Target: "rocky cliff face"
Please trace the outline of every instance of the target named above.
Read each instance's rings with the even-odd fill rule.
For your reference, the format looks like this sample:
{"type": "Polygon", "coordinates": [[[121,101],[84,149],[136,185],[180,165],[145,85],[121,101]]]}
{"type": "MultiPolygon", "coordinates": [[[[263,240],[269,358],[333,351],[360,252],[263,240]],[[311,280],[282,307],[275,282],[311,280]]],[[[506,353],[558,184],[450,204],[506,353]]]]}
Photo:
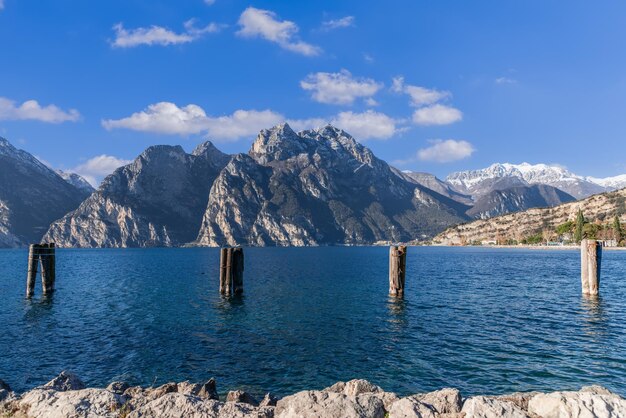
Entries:
{"type": "Polygon", "coordinates": [[[25,245],[32,242],[39,242],[51,222],[77,207],[89,193],[70,184],[52,170],[47,167],[29,153],[15,148],[5,138],[0,138],[0,247],[13,247],[25,245]]]}
{"type": "Polygon", "coordinates": [[[461,193],[451,184],[441,180],[434,175],[424,172],[402,171],[395,169],[393,170],[400,176],[414,183],[419,184],[436,192],[447,197],[469,206],[473,205],[473,199],[470,195],[461,193]]]}
{"type": "Polygon", "coordinates": [[[248,153],[235,156],[215,180],[197,240],[198,245],[309,245],[332,244],[368,244],[380,241],[404,241],[432,235],[447,226],[464,220],[466,206],[396,175],[388,165],[374,156],[371,151],[357,142],[345,132],[330,126],[297,134],[288,125],[284,124],[261,132],[248,153]]]}
{"type": "Polygon", "coordinates": [[[529,236],[540,233],[544,230],[553,230],[559,225],[569,221],[574,221],[579,208],[583,211],[585,218],[591,222],[597,221],[608,222],[613,216],[618,215],[622,222],[626,222],[626,188],[618,191],[594,195],[586,199],[560,205],[552,208],[532,209],[522,212],[509,214],[489,219],[475,221],[450,228],[435,237],[433,241],[447,245],[462,245],[474,242],[489,241],[498,241],[502,239],[511,239],[519,241],[529,236]]]}
{"type": "Polygon", "coordinates": [[[61,247],[137,247],[181,245],[194,240],[197,234],[212,184],[221,169],[227,164],[229,158],[208,142],[197,147],[192,154],[188,154],[179,146],[154,146],[149,148],[130,164],[118,169],[104,180],[99,189],[74,210],[52,224],[44,239],[54,241],[61,247]]]}
{"type": "Polygon", "coordinates": [[[505,214],[526,210],[532,208],[539,208],[555,206],[560,204],[575,201],[574,197],[552,186],[540,185],[533,185],[531,186],[521,185],[501,189],[497,188],[477,199],[473,207],[467,213],[471,218],[486,219],[505,214]]]}

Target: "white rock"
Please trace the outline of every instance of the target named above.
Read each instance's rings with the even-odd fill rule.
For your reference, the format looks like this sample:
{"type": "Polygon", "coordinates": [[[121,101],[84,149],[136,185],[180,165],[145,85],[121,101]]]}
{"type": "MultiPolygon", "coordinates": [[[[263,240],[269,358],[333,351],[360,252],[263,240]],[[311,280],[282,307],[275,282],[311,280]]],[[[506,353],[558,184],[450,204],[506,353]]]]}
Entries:
{"type": "Polygon", "coordinates": [[[618,395],[614,394],[603,388],[599,387],[582,388],[580,392],[557,392],[546,394],[536,394],[529,402],[529,412],[540,416],[544,418],[586,418],[596,417],[600,418],[619,417],[626,417],[626,400],[618,395]]]}
{"type": "Polygon", "coordinates": [[[433,408],[419,401],[413,397],[407,397],[393,403],[389,411],[389,418],[435,418],[437,415],[433,408]]]}
{"type": "Polygon", "coordinates": [[[466,400],[463,405],[462,412],[465,413],[465,418],[500,418],[504,417],[511,418],[529,418],[529,415],[524,411],[513,403],[493,398],[482,396],[477,396],[466,400]]]}
{"type": "Polygon", "coordinates": [[[278,418],[311,418],[315,417],[338,418],[383,418],[385,415],[383,401],[376,396],[369,394],[359,395],[355,397],[349,396],[341,393],[318,391],[303,391],[279,400],[274,414],[278,418]]]}
{"type": "Polygon", "coordinates": [[[221,404],[217,401],[213,400],[204,400],[197,397],[176,393],[168,393],[142,406],[129,414],[129,418],[151,417],[170,418],[177,418],[181,417],[192,418],[218,418],[221,404]]]}
{"type": "Polygon", "coordinates": [[[38,418],[80,418],[117,417],[118,411],[122,406],[124,402],[123,397],[103,389],[89,389],[66,391],[61,392],[48,389],[35,389],[26,393],[19,402],[19,405],[22,410],[26,410],[29,417],[38,418]]]}

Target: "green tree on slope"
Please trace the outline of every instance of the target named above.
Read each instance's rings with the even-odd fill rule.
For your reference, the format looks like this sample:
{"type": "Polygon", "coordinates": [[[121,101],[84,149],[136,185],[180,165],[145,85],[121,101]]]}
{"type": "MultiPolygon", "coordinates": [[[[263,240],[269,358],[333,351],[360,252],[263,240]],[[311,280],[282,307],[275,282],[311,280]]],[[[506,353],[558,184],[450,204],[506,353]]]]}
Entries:
{"type": "Polygon", "coordinates": [[[613,221],[614,238],[617,243],[617,245],[619,245],[623,238],[623,231],[621,225],[620,219],[616,214],[613,221]]]}
{"type": "Polygon", "coordinates": [[[577,214],[576,221],[574,237],[575,242],[579,243],[582,241],[583,237],[583,230],[585,221],[583,213],[581,209],[579,209],[577,214]]]}

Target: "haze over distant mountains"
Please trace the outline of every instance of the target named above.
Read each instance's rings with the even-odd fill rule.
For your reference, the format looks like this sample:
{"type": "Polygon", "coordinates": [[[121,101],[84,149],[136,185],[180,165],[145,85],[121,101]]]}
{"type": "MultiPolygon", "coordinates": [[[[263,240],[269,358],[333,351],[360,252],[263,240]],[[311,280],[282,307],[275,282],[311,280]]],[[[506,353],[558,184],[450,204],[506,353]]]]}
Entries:
{"type": "Polygon", "coordinates": [[[110,174],[96,191],[77,174],[52,171],[27,152],[16,149],[5,140],[0,140],[0,247],[16,247],[41,240],[52,241],[63,247],[139,247],[195,245],[212,246],[235,245],[356,245],[429,239],[449,227],[473,219],[483,219],[531,208],[554,206],[593,194],[626,187],[626,175],[605,179],[578,176],[560,167],[541,164],[495,164],[485,169],[455,173],[442,180],[428,173],[400,171],[381,160],[347,133],[332,126],[296,133],[286,123],[261,132],[246,154],[226,155],[206,141],[189,154],[179,146],[160,145],[149,147],[131,163],[110,174]]]}

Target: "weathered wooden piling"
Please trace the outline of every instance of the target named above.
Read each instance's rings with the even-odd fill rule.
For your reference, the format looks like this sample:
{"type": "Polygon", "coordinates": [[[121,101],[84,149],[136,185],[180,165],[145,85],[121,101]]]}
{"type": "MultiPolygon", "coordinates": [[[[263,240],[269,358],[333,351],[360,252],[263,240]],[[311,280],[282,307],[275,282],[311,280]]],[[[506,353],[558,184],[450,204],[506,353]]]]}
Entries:
{"type": "Polygon", "coordinates": [[[226,272],[226,258],[228,249],[226,248],[221,248],[220,253],[220,294],[224,294],[226,290],[226,283],[227,279],[226,272]]]}
{"type": "Polygon", "coordinates": [[[28,267],[27,280],[27,297],[33,297],[34,293],[35,282],[37,273],[37,267],[39,263],[38,252],[38,245],[32,243],[29,247],[28,267]]]}
{"type": "Polygon", "coordinates": [[[54,291],[55,283],[55,243],[47,244],[30,244],[29,251],[27,281],[27,297],[33,297],[38,267],[39,266],[41,270],[42,282],[42,290],[44,295],[49,295],[54,291]]]}
{"type": "Polygon", "coordinates": [[[243,248],[238,247],[233,249],[232,260],[232,284],[234,294],[241,294],[243,291],[243,283],[244,261],[244,255],[243,248]]]}
{"type": "Polygon", "coordinates": [[[243,248],[222,248],[220,252],[220,293],[223,294],[229,295],[233,292],[238,295],[243,292],[243,282],[244,260],[243,248]]]}
{"type": "Polygon", "coordinates": [[[389,294],[392,296],[403,296],[404,294],[405,281],[406,263],[406,246],[391,246],[389,254],[389,294]]]}
{"type": "Polygon", "coordinates": [[[588,295],[598,295],[600,282],[602,253],[602,245],[601,241],[583,239],[581,243],[581,277],[582,293],[588,295]]]}

